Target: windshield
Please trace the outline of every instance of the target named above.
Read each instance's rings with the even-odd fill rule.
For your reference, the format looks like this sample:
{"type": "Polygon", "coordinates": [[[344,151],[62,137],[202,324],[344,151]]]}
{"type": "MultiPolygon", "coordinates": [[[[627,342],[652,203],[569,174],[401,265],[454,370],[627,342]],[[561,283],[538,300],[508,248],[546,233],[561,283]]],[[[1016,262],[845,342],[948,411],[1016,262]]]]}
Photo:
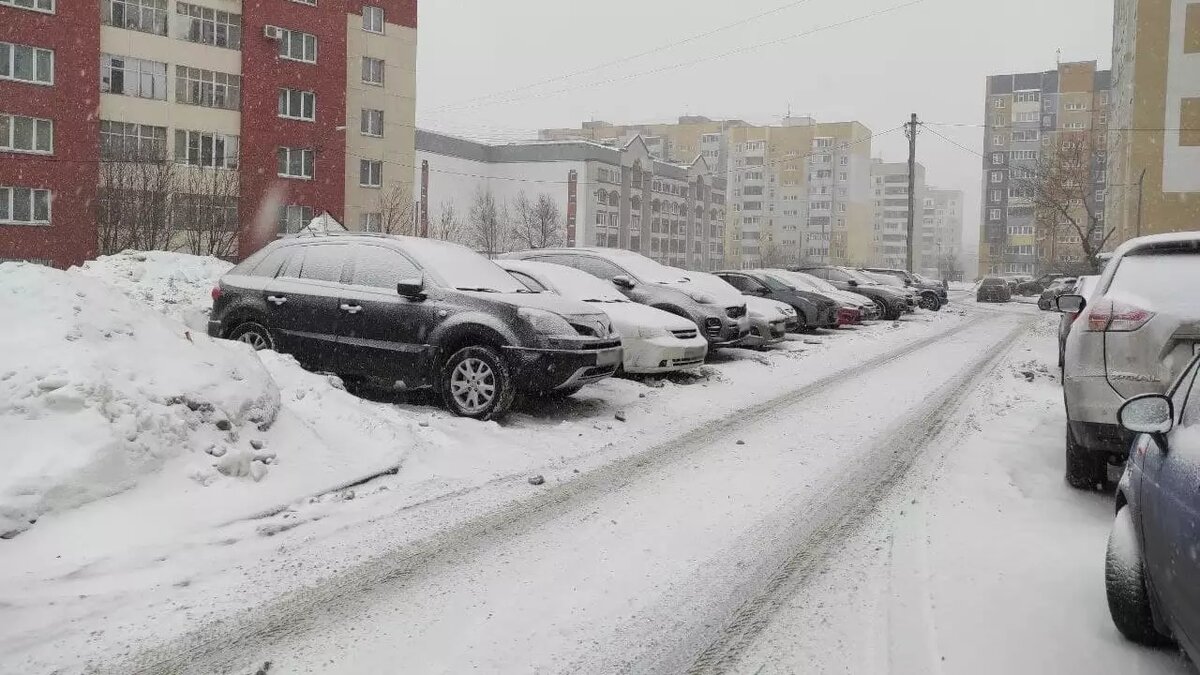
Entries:
{"type": "Polygon", "coordinates": [[[772,290],[796,290],[798,286],[793,282],[786,282],[769,273],[764,273],[756,277],[772,290]]]}
{"type": "Polygon", "coordinates": [[[904,288],[905,284],[898,278],[892,275],[880,273],[862,272],[861,274],[874,282],[885,285],[895,287],[904,288]]]}
{"type": "Polygon", "coordinates": [[[843,270],[853,279],[857,281],[861,284],[870,285],[880,285],[882,283],[864,273],[857,270],[847,268],[843,270]]]}
{"type": "Polygon", "coordinates": [[[531,291],[501,268],[483,256],[465,247],[447,242],[416,239],[405,239],[405,250],[423,266],[445,281],[449,287],[465,291],[508,293],[530,293],[531,291]]]}
{"type": "Polygon", "coordinates": [[[672,284],[686,281],[688,273],[686,271],[668,267],[643,256],[637,255],[621,255],[613,258],[615,262],[639,280],[646,283],[672,284]]]}
{"type": "Polygon", "coordinates": [[[609,282],[606,282],[590,274],[571,268],[554,264],[528,262],[514,265],[514,269],[526,270],[535,277],[545,281],[560,295],[569,299],[588,302],[623,303],[630,301],[609,282]]]}

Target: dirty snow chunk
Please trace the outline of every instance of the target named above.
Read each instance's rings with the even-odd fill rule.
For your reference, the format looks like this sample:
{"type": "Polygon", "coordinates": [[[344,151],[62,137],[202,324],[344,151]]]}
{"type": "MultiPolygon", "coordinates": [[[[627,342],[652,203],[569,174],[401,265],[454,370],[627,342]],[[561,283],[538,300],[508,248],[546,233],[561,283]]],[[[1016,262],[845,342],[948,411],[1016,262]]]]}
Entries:
{"type": "Polygon", "coordinates": [[[195,332],[205,333],[212,303],[211,291],[220,277],[231,268],[232,264],[214,257],[161,251],[127,251],[86,262],[77,270],[81,274],[96,278],[119,290],[135,301],[184,323],[195,332]]]}
{"type": "Polygon", "coordinates": [[[23,527],[46,511],[67,509],[126,490],[173,457],[192,453],[201,456],[228,436],[217,430],[214,420],[227,420],[235,431],[241,427],[266,428],[273,422],[280,406],[280,392],[256,355],[244,344],[213,340],[200,333],[185,338],[186,327],[75,269],[66,272],[31,264],[0,263],[0,320],[6,327],[0,340],[0,428],[0,530],[23,527]]]}

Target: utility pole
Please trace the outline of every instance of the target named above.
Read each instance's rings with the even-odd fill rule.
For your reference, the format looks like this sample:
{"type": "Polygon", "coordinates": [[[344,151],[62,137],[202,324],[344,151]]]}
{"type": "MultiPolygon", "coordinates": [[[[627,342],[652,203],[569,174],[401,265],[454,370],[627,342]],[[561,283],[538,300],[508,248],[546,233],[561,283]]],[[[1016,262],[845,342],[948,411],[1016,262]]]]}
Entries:
{"type": "Polygon", "coordinates": [[[908,208],[907,231],[907,272],[914,273],[915,232],[916,214],[915,194],[916,146],[919,122],[917,113],[912,113],[910,122],[905,124],[905,133],[909,140],[908,179],[908,208]]]}

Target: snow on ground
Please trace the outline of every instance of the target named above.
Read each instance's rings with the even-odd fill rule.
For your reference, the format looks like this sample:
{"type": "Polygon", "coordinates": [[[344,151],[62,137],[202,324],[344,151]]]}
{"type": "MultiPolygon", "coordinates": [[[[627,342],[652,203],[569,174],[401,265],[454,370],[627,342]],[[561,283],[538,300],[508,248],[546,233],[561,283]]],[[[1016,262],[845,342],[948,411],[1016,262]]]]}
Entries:
{"type": "Polygon", "coordinates": [[[194,331],[205,332],[211,305],[211,292],[217,279],[234,265],[217,258],[162,251],[127,251],[86,262],[78,269],[79,273],[92,277],[118,289],[135,301],[141,303],[189,326],[194,331]]]}
{"type": "MultiPolygon", "coordinates": [[[[268,432],[233,434],[239,444],[260,440],[271,461],[266,477],[197,481],[184,466],[159,471],[124,493],[67,512],[44,516],[33,528],[11,541],[0,541],[0,652],[22,660],[29,673],[53,666],[78,667],[85,659],[169,636],[336,573],[383,550],[403,544],[530,494],[527,476],[542,473],[550,483],[573,480],[573,475],[649,448],[729,411],[758,403],[872,357],[957,327],[975,315],[954,304],[937,314],[922,312],[907,319],[797,338],[767,352],[724,350],[695,374],[640,380],[609,380],[588,388],[568,401],[540,401],[501,424],[460,419],[422,401],[362,400],[342,391],[336,378],[306,373],[287,356],[261,354],[262,363],[278,390],[279,410],[268,432]],[[339,489],[344,483],[391,466],[399,471],[357,488],[339,489]],[[400,512],[414,514],[404,529],[388,525],[400,512]],[[105,625],[124,627],[107,633],[97,623],[100,615],[105,625]]],[[[110,257],[86,269],[54,273],[74,280],[99,279],[138,301],[122,311],[136,327],[149,322],[181,334],[184,326],[146,316],[150,306],[178,318],[203,316],[212,282],[223,265],[174,255],[184,273],[171,273],[169,257],[135,254],[110,257]]],[[[253,359],[240,345],[214,342],[210,345],[253,359]]],[[[137,360],[123,368],[136,374],[146,369],[137,360]]],[[[210,344],[205,336],[192,332],[195,343],[210,344]]]]}
{"type": "Polygon", "coordinates": [[[1178,653],[1145,649],[1124,641],[1112,624],[1106,605],[1103,570],[1106,542],[1113,515],[1112,497],[1073,490],[1063,482],[1063,395],[1055,373],[1057,315],[1043,314],[1035,330],[1016,346],[989,380],[966,400],[958,423],[943,432],[927,461],[832,558],[826,560],[819,579],[789,602],[744,656],[736,672],[766,675],[789,673],[970,673],[979,675],[1021,673],[1191,673],[1178,653]]]}

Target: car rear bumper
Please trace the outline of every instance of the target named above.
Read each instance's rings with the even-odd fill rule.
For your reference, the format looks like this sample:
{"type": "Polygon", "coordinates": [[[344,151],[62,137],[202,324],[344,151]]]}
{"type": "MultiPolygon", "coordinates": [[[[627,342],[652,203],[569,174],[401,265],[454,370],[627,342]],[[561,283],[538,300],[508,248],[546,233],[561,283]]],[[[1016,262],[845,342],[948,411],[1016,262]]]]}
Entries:
{"type": "Polygon", "coordinates": [[[1087,449],[1099,452],[1127,452],[1128,442],[1132,440],[1132,435],[1125,435],[1118,424],[1117,413],[1124,400],[1110,385],[1105,376],[1072,376],[1069,372],[1063,382],[1064,397],[1068,420],[1077,441],[1087,449]]]}
{"type": "Polygon", "coordinates": [[[593,349],[569,350],[510,347],[505,348],[514,371],[513,376],[521,391],[539,393],[589,384],[614,375],[622,363],[623,351],[621,345],[593,349]]]}
{"type": "Polygon", "coordinates": [[[673,336],[659,338],[624,340],[624,367],[627,372],[645,374],[668,372],[698,367],[703,363],[707,354],[708,344],[704,338],[699,336],[689,339],[680,339],[673,336]]]}
{"type": "Polygon", "coordinates": [[[1128,456],[1130,447],[1137,435],[1115,424],[1109,424],[1069,421],[1071,431],[1076,443],[1092,453],[1106,455],[1116,460],[1125,460],[1128,456]]]}

